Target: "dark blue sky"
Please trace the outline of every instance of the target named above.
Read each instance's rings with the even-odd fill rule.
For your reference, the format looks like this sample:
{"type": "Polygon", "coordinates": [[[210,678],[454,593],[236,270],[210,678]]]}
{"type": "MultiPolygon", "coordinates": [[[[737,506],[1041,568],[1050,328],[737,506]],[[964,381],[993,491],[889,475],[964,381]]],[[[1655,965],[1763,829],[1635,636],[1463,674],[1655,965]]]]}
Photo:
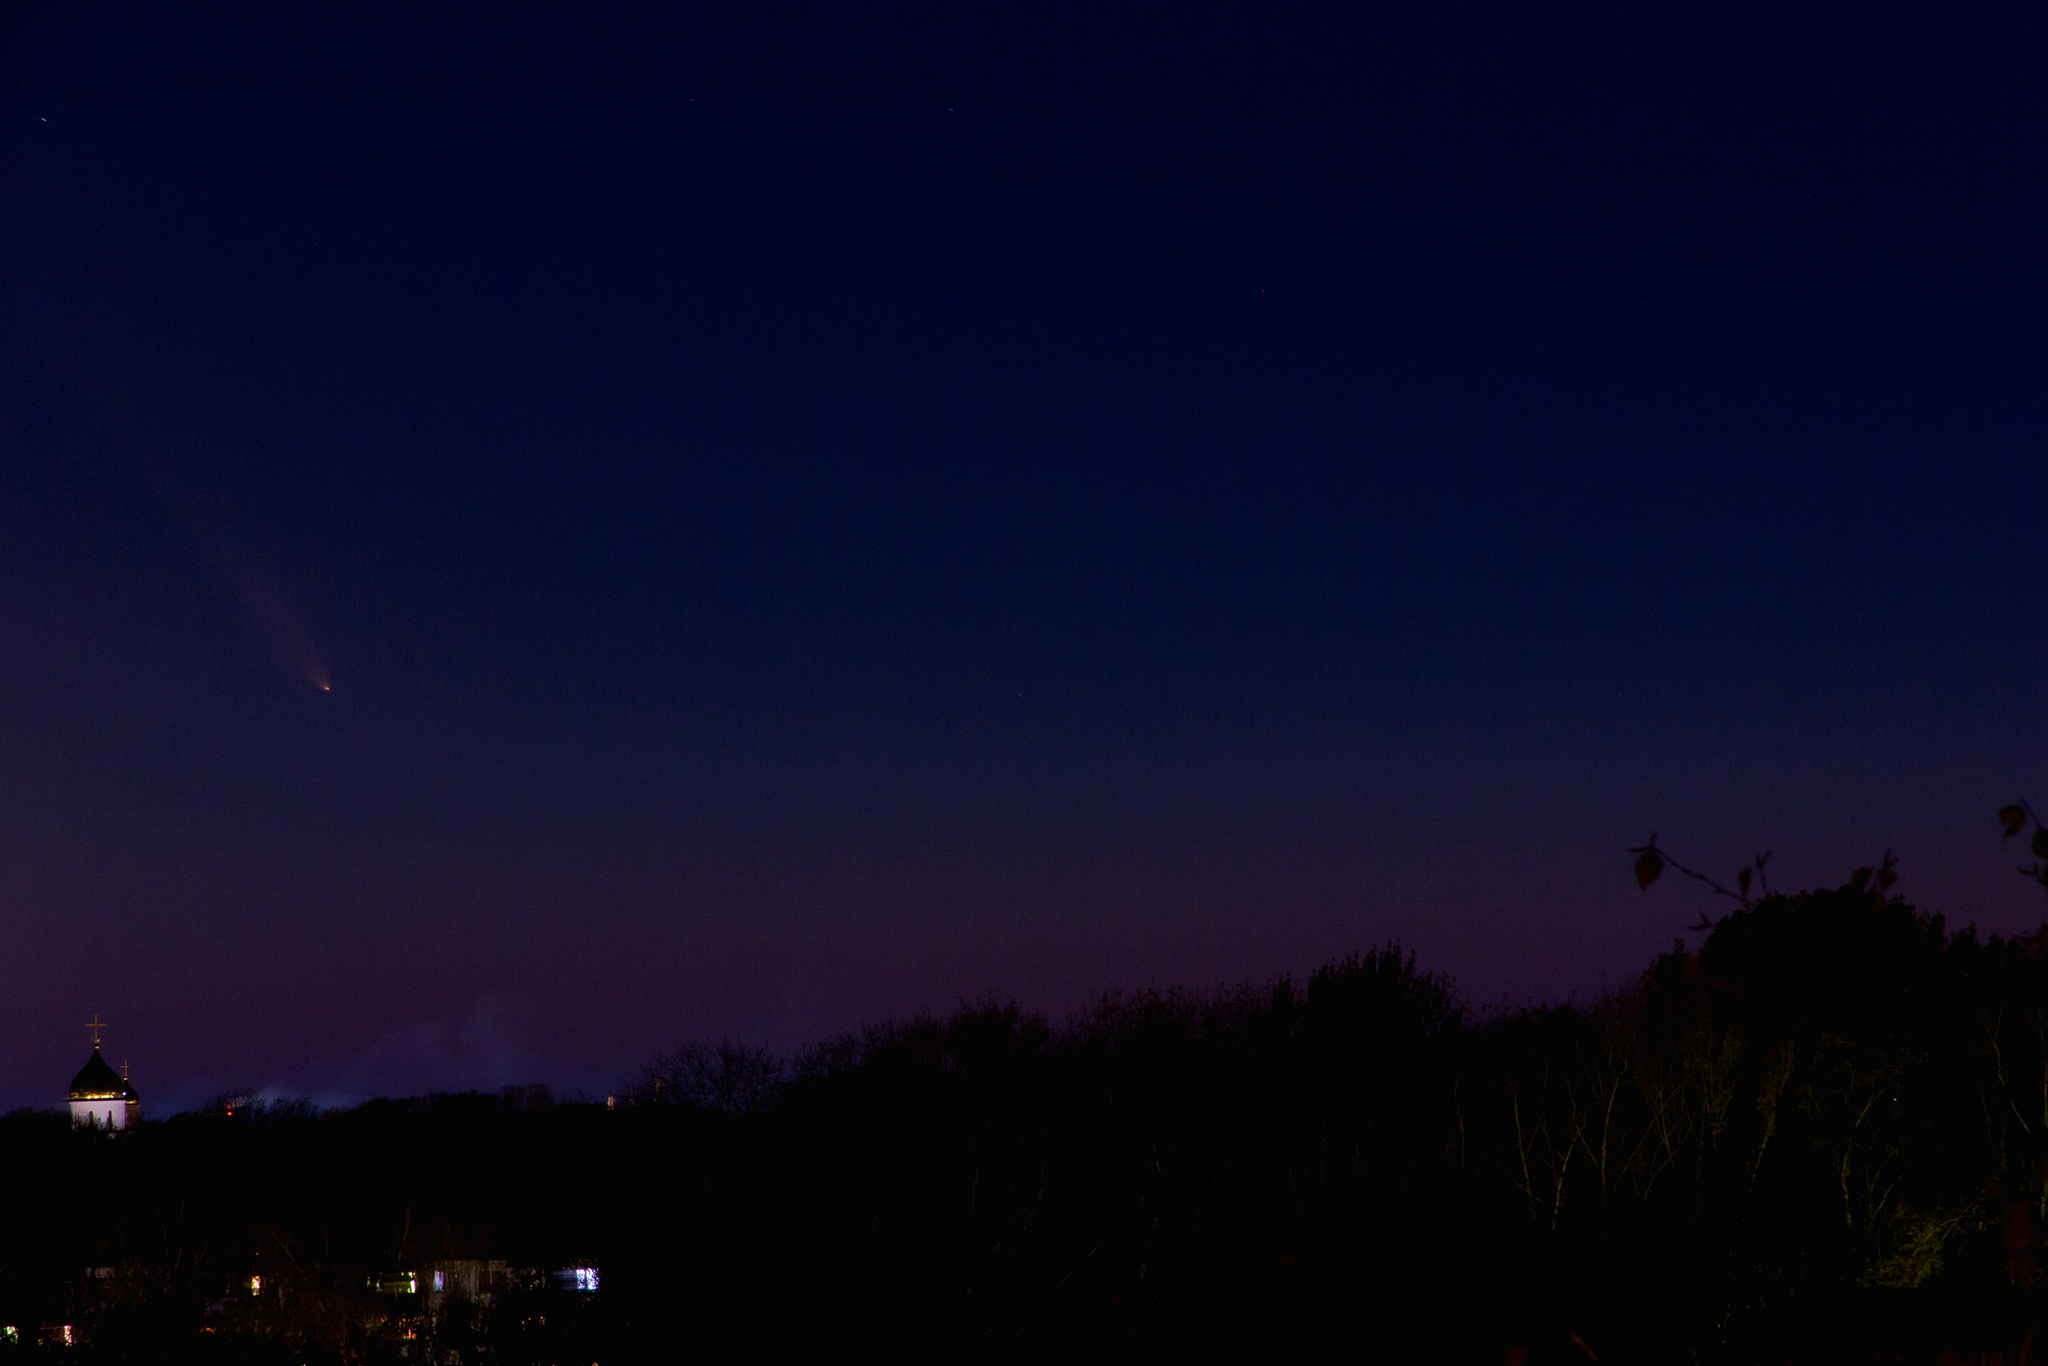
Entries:
{"type": "Polygon", "coordinates": [[[1772,846],[1781,885],[1836,881],[1892,845],[1918,903],[2003,931],[2042,917],[1991,812],[2044,784],[2043,441],[2048,422],[2048,12],[2038,8],[1196,7],[687,9],[13,8],[0,32],[0,1104],[54,1103],[98,1010],[147,1099],[177,1106],[240,1083],[343,1096],[544,1079],[600,1093],[661,1045],[734,1031],[785,1048],[871,1018],[997,993],[1061,1014],[1101,989],[1268,976],[1397,937],[1481,1001],[1556,998],[1623,981],[1711,904],[1676,884],[1638,893],[1623,850],[1648,834],[1719,873],[1772,846]]]}

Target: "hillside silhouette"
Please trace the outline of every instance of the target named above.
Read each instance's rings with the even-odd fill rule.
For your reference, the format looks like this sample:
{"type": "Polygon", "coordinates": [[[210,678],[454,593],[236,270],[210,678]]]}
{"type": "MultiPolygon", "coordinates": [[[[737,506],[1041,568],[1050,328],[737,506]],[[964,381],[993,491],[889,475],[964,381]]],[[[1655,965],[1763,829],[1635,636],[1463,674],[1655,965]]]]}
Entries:
{"type": "Polygon", "coordinates": [[[2039,1353],[2042,1206],[2048,1153],[2048,935],[1983,939],[1861,885],[1758,900],[1716,922],[1696,955],[1674,946],[1626,989],[1589,1004],[1473,1013],[1449,980],[1388,947],[1254,987],[1112,994],[1064,1024],[1002,1002],[876,1025],[784,1059],[733,1043],[688,1045],[652,1061],[613,1105],[557,1102],[541,1088],[375,1102],[342,1112],[247,1103],[106,1138],[33,1111],[0,1120],[0,1159],[18,1176],[0,1249],[0,1359],[505,1362],[662,1356],[1343,1358],[1480,1361],[2016,1361],[2039,1353]]]}

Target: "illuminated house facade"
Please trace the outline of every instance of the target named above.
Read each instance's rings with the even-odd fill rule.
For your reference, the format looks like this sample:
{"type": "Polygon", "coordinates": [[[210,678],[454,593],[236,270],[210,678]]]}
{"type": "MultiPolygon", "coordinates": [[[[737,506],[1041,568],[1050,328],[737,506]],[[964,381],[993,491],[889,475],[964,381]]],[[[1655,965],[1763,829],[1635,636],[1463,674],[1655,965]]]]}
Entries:
{"type": "Polygon", "coordinates": [[[71,1082],[69,1101],[74,1126],[116,1130],[138,1123],[141,1118],[140,1100],[131,1085],[105,1061],[96,1040],[90,1059],[71,1082]]]}

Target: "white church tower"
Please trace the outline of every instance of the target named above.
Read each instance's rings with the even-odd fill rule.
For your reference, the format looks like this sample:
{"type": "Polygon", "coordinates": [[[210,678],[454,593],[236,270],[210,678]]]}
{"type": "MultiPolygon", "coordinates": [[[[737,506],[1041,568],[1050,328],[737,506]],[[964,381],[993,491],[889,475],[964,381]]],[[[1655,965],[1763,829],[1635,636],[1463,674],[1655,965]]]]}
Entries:
{"type": "Polygon", "coordinates": [[[103,1026],[96,1018],[88,1027],[93,1031],[93,1054],[71,1082],[69,1101],[74,1126],[116,1130],[138,1123],[141,1117],[140,1099],[124,1076],[117,1074],[101,1055],[99,1031],[103,1026]]]}

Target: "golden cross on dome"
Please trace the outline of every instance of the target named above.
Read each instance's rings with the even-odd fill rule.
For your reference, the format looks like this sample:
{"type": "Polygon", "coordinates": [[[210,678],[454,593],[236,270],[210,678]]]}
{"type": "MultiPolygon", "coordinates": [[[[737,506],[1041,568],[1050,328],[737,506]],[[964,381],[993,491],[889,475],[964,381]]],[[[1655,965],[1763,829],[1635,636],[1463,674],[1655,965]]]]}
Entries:
{"type": "Polygon", "coordinates": [[[94,1020],[81,1027],[92,1030],[92,1041],[95,1049],[99,1048],[101,1043],[100,1030],[105,1027],[105,1022],[99,1020],[96,1013],[94,1020]]]}

